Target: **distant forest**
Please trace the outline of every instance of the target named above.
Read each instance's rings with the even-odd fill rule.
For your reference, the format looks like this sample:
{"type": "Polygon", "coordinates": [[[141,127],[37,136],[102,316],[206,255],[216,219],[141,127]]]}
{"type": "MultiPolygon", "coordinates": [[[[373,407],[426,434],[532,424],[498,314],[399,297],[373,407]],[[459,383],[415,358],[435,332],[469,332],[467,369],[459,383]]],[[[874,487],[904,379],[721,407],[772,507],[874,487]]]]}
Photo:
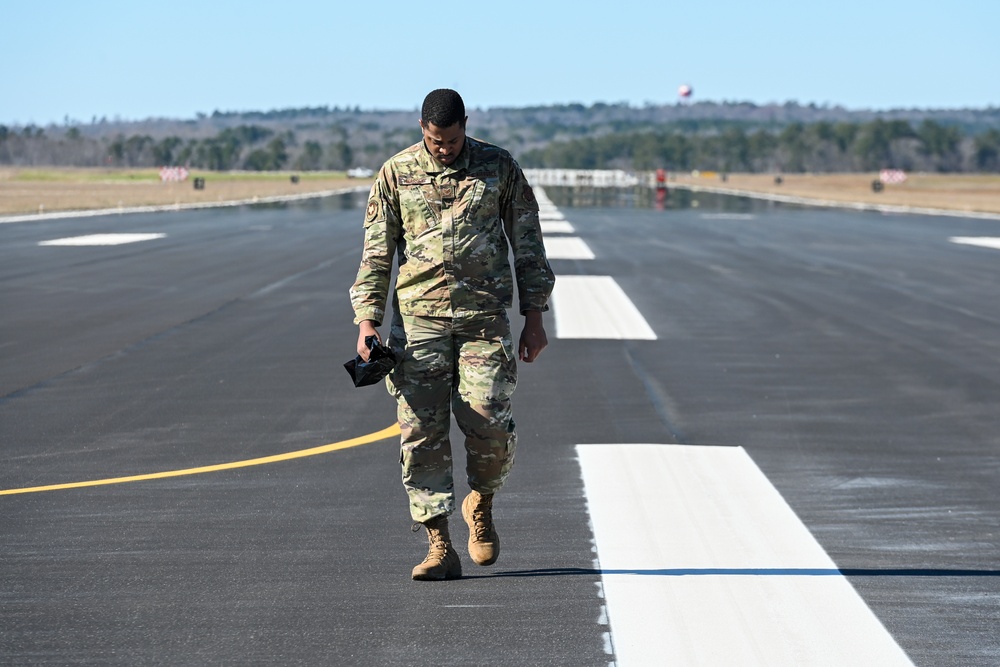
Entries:
{"type": "MultiPolygon", "coordinates": [[[[1000,108],[936,110],[849,111],[844,108],[794,104],[706,103],[635,107],[626,104],[558,105],[544,107],[469,109],[469,135],[507,147],[524,167],[548,168],[709,170],[739,172],[851,172],[889,168],[933,172],[1000,172],[1000,108]]],[[[364,111],[358,108],[313,107],[262,112],[216,112],[189,120],[155,119],[128,122],[103,119],[46,126],[0,127],[0,165],[19,166],[140,167],[179,166],[212,170],[344,170],[356,166],[376,168],[389,156],[420,139],[417,111],[364,111]]]]}

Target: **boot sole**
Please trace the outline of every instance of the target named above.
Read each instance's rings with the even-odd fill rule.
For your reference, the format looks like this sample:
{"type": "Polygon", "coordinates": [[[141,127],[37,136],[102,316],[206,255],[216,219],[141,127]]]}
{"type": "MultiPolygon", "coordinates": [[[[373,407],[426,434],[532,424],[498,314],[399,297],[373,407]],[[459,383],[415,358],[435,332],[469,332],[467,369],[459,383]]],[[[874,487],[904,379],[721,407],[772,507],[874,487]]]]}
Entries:
{"type": "Polygon", "coordinates": [[[435,576],[426,574],[414,575],[412,576],[412,580],[417,581],[439,581],[459,579],[463,576],[460,570],[457,572],[451,572],[447,573],[442,576],[435,576]]]}

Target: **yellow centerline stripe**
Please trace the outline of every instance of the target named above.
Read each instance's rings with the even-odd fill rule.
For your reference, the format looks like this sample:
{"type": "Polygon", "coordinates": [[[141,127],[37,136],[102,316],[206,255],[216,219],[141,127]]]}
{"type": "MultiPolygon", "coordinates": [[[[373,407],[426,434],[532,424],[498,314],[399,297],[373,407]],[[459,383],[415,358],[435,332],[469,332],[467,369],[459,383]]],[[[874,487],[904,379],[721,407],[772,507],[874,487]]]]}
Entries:
{"type": "Polygon", "coordinates": [[[124,483],[199,474],[260,465],[317,455],[367,444],[397,436],[401,433],[397,423],[380,431],[350,439],[317,447],[252,459],[192,468],[129,476],[15,489],[0,490],[0,495],[11,495],[124,483]]]}

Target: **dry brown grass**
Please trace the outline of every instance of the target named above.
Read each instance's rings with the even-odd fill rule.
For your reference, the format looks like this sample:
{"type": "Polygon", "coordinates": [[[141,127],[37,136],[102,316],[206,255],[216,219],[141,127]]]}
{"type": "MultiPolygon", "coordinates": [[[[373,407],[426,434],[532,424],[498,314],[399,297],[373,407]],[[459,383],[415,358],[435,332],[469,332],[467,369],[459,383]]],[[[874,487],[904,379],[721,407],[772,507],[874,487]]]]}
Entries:
{"type": "Polygon", "coordinates": [[[291,195],[367,185],[368,181],[360,179],[349,179],[341,172],[302,173],[298,184],[291,183],[289,173],[278,174],[193,172],[187,181],[178,183],[162,183],[156,170],[66,169],[6,169],[0,169],[0,214],[19,214],[74,210],[86,210],[138,206],[229,201],[281,195],[291,195]],[[195,176],[205,177],[205,190],[195,190],[192,181],[195,176]]]}
{"type": "MultiPolygon", "coordinates": [[[[13,214],[202,202],[216,202],[305,193],[367,185],[367,180],[349,179],[341,172],[302,173],[298,184],[290,183],[290,173],[193,172],[188,181],[180,183],[160,183],[156,169],[24,169],[0,168],[0,214],[13,214]],[[205,190],[194,190],[192,180],[196,175],[206,179],[205,190]]],[[[715,174],[700,175],[672,174],[670,179],[676,183],[796,196],[826,200],[1000,213],[1000,175],[964,174],[910,174],[904,184],[887,185],[881,193],[872,192],[871,182],[878,177],[875,173],[850,174],[786,174],[781,185],[774,184],[774,174],[730,174],[725,183],[715,174]]]]}
{"type": "Polygon", "coordinates": [[[728,188],[761,193],[769,193],[843,202],[856,202],[927,208],[1000,213],[1000,175],[972,174],[909,174],[906,183],[885,185],[884,190],[877,193],[872,190],[872,182],[878,178],[878,173],[855,173],[851,174],[784,174],[780,185],[776,184],[774,174],[729,174],[725,183],[715,174],[696,176],[676,174],[672,178],[675,182],[693,185],[728,188]]]}

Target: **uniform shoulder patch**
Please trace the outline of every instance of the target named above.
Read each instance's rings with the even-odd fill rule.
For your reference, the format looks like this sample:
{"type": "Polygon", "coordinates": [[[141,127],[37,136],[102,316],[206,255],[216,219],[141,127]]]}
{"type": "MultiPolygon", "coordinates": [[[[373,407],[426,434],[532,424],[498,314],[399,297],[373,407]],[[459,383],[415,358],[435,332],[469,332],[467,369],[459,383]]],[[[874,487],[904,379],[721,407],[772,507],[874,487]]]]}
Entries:
{"type": "Polygon", "coordinates": [[[536,202],[532,187],[527,183],[525,183],[522,190],[522,196],[524,200],[530,203],[536,202]]]}
{"type": "Polygon", "coordinates": [[[369,223],[377,219],[380,209],[380,205],[377,199],[371,199],[368,204],[366,212],[366,223],[369,223]]]}

